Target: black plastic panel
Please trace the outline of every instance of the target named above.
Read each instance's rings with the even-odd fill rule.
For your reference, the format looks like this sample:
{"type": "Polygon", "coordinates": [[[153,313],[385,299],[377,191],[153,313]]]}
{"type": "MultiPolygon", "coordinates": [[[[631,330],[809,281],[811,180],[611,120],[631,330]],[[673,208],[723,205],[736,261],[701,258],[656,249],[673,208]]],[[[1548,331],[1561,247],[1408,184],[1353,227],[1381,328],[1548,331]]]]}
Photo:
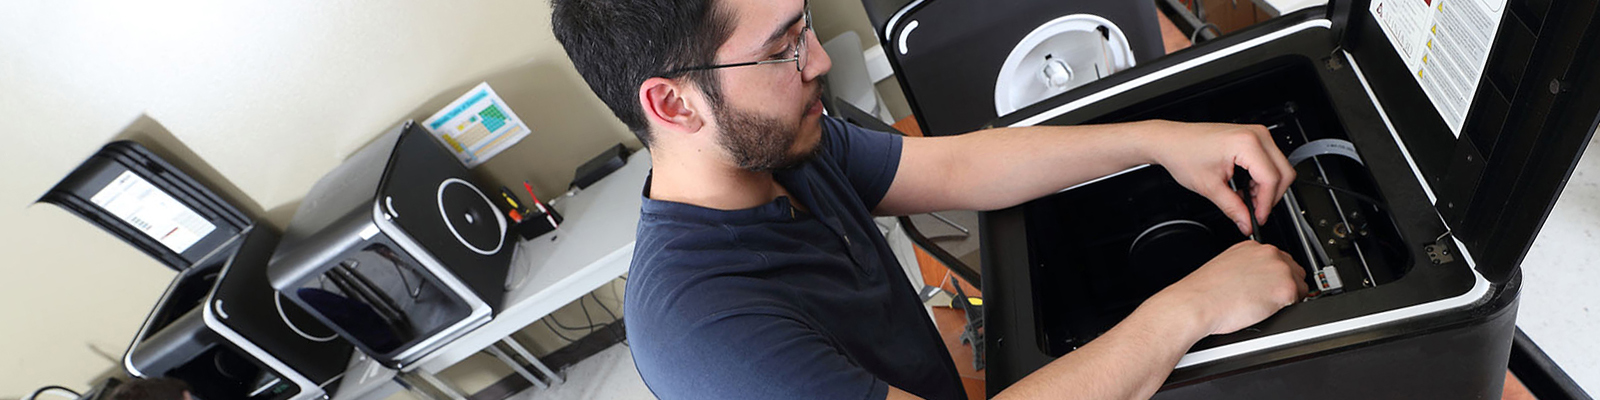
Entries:
{"type": "Polygon", "coordinates": [[[392,221],[466,284],[490,308],[499,309],[505,295],[504,284],[516,236],[507,234],[510,221],[504,218],[483,189],[469,182],[470,172],[434,138],[413,123],[401,134],[389,161],[378,191],[380,200],[399,215],[392,221]],[[486,256],[479,250],[493,253],[486,256]],[[458,179],[453,183],[445,183],[451,179],[458,179]]]}
{"type": "Polygon", "coordinates": [[[235,255],[231,257],[212,295],[213,306],[225,311],[227,317],[220,319],[222,323],[255,345],[314,382],[321,383],[329,382],[342,374],[353,350],[352,345],[341,338],[294,302],[280,296],[270,285],[265,272],[268,261],[277,244],[278,234],[266,226],[257,225],[251,229],[235,255]]]}
{"type": "Polygon", "coordinates": [[[225,202],[212,191],[173,165],[137,143],[130,141],[117,141],[106,145],[45,194],[39,201],[58,205],[113,234],[175,270],[183,270],[197,263],[243,231],[252,221],[234,206],[225,202]],[[213,230],[180,253],[93,202],[94,196],[126,173],[131,173],[169,196],[214,226],[213,230]]]}
{"type": "Polygon", "coordinates": [[[996,118],[994,99],[996,81],[1003,63],[1013,48],[1034,29],[1053,19],[1072,14],[1100,15],[1115,24],[1127,36],[1134,58],[1140,63],[1158,59],[1164,52],[1153,2],[1004,0],[974,1],[952,0],[927,0],[909,4],[895,26],[887,27],[889,34],[880,38],[919,125],[926,136],[940,136],[962,134],[982,128],[996,118]],[[898,51],[900,37],[913,20],[919,25],[908,34],[906,55],[898,51]]]}
{"type": "Polygon", "coordinates": [[[1492,281],[1504,281],[1526,253],[1600,118],[1600,99],[1590,93],[1600,90],[1595,62],[1600,41],[1591,27],[1599,17],[1595,2],[1560,0],[1510,0],[1459,139],[1449,131],[1367,10],[1370,1],[1353,1],[1351,24],[1345,46],[1359,62],[1378,99],[1438,199],[1441,214],[1479,262],[1479,269],[1492,281]]]}

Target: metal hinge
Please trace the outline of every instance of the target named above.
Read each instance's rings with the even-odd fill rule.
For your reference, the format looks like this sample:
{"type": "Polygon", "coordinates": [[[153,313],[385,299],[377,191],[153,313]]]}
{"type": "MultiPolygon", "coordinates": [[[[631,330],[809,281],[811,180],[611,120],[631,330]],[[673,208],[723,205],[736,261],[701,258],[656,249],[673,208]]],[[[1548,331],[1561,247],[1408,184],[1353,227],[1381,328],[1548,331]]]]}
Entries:
{"type": "Polygon", "coordinates": [[[1440,235],[1435,239],[1434,243],[1424,246],[1425,252],[1433,265],[1440,265],[1450,263],[1455,261],[1455,257],[1448,244],[1444,239],[1450,236],[1451,232],[1447,231],[1440,235]]]}

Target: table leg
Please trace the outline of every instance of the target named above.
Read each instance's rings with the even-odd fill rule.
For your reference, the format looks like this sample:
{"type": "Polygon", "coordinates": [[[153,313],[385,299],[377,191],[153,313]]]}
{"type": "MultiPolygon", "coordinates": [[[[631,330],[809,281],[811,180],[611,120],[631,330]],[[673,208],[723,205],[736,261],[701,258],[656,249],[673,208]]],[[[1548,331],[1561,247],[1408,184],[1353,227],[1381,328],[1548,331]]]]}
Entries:
{"type": "Polygon", "coordinates": [[[511,357],[504,351],[492,344],[484,350],[489,353],[501,361],[531,383],[541,389],[545,389],[549,387],[543,380],[538,378],[511,357]]]}
{"type": "Polygon", "coordinates": [[[549,377],[554,384],[564,383],[564,379],[561,375],[554,372],[548,367],[536,358],[524,347],[518,342],[509,336],[501,339],[501,343],[504,343],[520,356],[526,360],[542,373],[549,377]]]}
{"type": "Polygon", "coordinates": [[[419,393],[431,399],[433,396],[424,390],[420,390],[410,383],[406,382],[409,378],[418,378],[427,384],[440,392],[450,400],[467,400],[461,390],[433,374],[422,369],[418,369],[396,376],[396,380],[400,382],[403,386],[410,388],[413,393],[419,393]]]}

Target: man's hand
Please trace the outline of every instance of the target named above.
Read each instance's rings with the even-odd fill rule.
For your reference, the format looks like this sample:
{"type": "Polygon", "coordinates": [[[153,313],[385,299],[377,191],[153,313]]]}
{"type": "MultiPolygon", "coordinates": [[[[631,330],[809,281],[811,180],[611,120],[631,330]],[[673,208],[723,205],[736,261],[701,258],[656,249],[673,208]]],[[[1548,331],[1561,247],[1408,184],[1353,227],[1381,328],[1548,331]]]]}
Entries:
{"type": "Polygon", "coordinates": [[[1230,333],[1261,321],[1286,306],[1294,303],[1306,289],[1305,272],[1286,254],[1271,246],[1248,241],[1237,244],[1186,277],[1148,299],[1129,316],[1110,330],[1087,344],[1055,360],[1019,381],[994,398],[998,399],[1035,398],[1118,399],[1148,398],[1154,394],[1185,352],[1206,335],[1230,333]]]}
{"type": "Polygon", "coordinates": [[[1298,301],[1308,288],[1304,280],[1306,273],[1290,256],[1275,247],[1250,241],[1243,241],[1233,246],[1188,276],[1153,296],[1147,304],[1154,304],[1167,309],[1186,310],[1188,314],[1198,316],[1198,334],[1203,335],[1230,333],[1261,321],[1281,309],[1298,301]]]}
{"type": "Polygon", "coordinates": [[[1252,183],[1250,190],[1257,221],[1264,223],[1274,206],[1295,179],[1296,172],[1273,141],[1268,130],[1264,126],[1205,123],[1178,123],[1166,121],[1148,121],[1148,129],[1142,130],[1148,137],[1145,147],[1149,159],[1167,169],[1177,182],[1212,201],[1238,226],[1241,234],[1253,234],[1247,208],[1238,194],[1228,186],[1236,165],[1249,171],[1252,183]]]}

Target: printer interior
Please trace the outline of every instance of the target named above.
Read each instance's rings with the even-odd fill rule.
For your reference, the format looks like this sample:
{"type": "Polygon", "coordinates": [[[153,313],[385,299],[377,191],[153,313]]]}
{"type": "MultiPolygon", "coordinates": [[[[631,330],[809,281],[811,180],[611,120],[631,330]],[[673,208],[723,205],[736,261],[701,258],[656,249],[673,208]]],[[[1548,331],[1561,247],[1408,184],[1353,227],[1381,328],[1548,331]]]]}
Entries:
{"type": "MultiPolygon", "coordinates": [[[[1282,249],[1307,271],[1308,302],[1392,283],[1407,274],[1413,262],[1371,173],[1361,160],[1331,148],[1352,149],[1346,130],[1334,113],[1311,60],[1298,56],[1287,56],[1128,107],[1090,122],[1101,123],[1155,119],[1197,122],[1230,122],[1266,125],[1280,150],[1288,156],[1305,145],[1308,156],[1294,165],[1299,177],[1261,226],[1259,240],[1282,249]]],[[[1077,187],[1026,204],[1028,248],[1042,351],[1058,357],[1105,333],[1156,292],[1186,276],[1233,244],[1249,239],[1211,201],[1182,187],[1162,167],[1150,165],[1077,187]]]]}

